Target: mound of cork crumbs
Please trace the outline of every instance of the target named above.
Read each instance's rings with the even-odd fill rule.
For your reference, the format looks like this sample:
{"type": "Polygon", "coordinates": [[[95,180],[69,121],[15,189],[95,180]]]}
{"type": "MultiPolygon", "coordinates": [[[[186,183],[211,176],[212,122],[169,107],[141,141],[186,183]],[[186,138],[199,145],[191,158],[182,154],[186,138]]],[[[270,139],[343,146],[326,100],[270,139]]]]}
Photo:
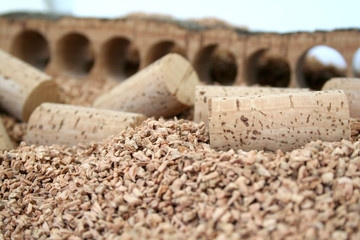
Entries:
{"type": "Polygon", "coordinates": [[[139,127],[106,139],[102,143],[66,148],[58,146],[28,146],[21,144],[17,149],[0,154],[0,235],[5,239],[203,239],[360,239],[360,141],[346,141],[331,143],[318,141],[307,144],[304,148],[285,153],[278,151],[274,153],[259,151],[218,152],[210,149],[204,125],[185,120],[161,120],[148,119],[139,127]]]}
{"type": "MultiPolygon", "coordinates": [[[[59,146],[27,146],[24,142],[14,151],[0,153],[0,239],[212,239],[360,239],[360,145],[357,132],[354,140],[331,143],[318,141],[307,144],[304,148],[289,152],[237,151],[219,152],[209,148],[209,140],[204,125],[185,120],[156,120],[149,118],[139,127],[106,139],[102,143],[66,148],[59,146]]],[[[115,85],[111,82],[56,78],[64,103],[87,106],[101,93],[115,85]]],[[[27,125],[19,122],[2,113],[3,122],[16,146],[22,141],[27,125]]],[[[178,117],[191,119],[191,110],[178,117]]]]}

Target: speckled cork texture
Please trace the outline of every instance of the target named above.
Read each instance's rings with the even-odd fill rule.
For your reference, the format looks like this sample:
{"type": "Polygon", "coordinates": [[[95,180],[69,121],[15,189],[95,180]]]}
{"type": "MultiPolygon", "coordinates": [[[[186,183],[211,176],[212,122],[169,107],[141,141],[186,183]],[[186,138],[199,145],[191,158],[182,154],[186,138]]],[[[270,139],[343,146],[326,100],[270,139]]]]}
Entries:
{"type": "Polygon", "coordinates": [[[58,90],[55,82],[49,76],[16,58],[0,50],[0,108],[6,111],[18,119],[26,122],[34,109],[43,102],[59,102],[58,90]]]}
{"type": "Polygon", "coordinates": [[[350,111],[350,116],[353,118],[360,118],[360,78],[333,78],[326,82],[322,88],[322,90],[331,90],[340,89],[344,91],[347,97],[350,111]]]}
{"type": "Polygon", "coordinates": [[[195,86],[199,84],[197,75],[190,63],[184,58],[177,54],[169,54],[149,66],[113,88],[112,90],[98,97],[94,102],[93,106],[97,108],[103,108],[108,109],[141,113],[147,116],[161,117],[171,117],[182,112],[190,106],[194,105],[194,100],[195,86]]]}
{"type": "Polygon", "coordinates": [[[136,126],[142,123],[146,118],[144,115],[140,114],[97,109],[88,107],[84,107],[61,104],[44,103],[35,109],[28,122],[25,140],[28,144],[45,145],[51,145],[56,144],[70,146],[76,145],[79,143],[85,144],[94,141],[100,141],[112,135],[118,134],[120,132],[136,126]]]}
{"type": "Polygon", "coordinates": [[[350,139],[351,135],[349,109],[345,93],[342,91],[338,90],[336,91],[327,91],[296,93],[286,93],[245,97],[232,97],[212,98],[209,102],[209,124],[210,146],[218,150],[241,149],[246,151],[253,150],[270,150],[275,151],[279,149],[285,151],[289,151],[300,147],[313,140],[334,141],[339,141],[342,139],[350,139]]]}
{"type": "Polygon", "coordinates": [[[239,97],[255,95],[276,93],[291,92],[295,92],[310,91],[306,88],[285,88],[265,87],[261,87],[253,86],[255,87],[239,86],[223,86],[199,85],[196,87],[195,94],[194,119],[195,123],[196,122],[204,121],[207,127],[208,125],[208,120],[209,116],[208,111],[208,100],[213,97],[222,97],[237,96],[239,97]]]}

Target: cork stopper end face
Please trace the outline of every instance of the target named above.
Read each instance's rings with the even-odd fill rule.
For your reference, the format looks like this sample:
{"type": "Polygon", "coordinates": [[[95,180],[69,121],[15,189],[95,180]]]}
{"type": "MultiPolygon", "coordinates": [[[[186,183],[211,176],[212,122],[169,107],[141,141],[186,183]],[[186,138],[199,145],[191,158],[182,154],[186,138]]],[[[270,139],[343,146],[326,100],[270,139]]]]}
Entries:
{"type": "Polygon", "coordinates": [[[162,60],[162,68],[164,72],[164,76],[166,80],[165,83],[170,92],[183,104],[189,106],[193,106],[195,99],[195,90],[196,86],[200,84],[200,82],[196,72],[188,60],[187,60],[182,56],[176,53],[172,53],[165,56],[162,60]]]}
{"type": "Polygon", "coordinates": [[[44,81],[39,84],[29,95],[24,104],[22,116],[22,120],[26,122],[28,121],[30,116],[35,109],[37,107],[41,104],[45,102],[59,103],[60,102],[60,98],[58,94],[58,88],[56,84],[53,80],[47,80],[49,81],[44,81]]]}

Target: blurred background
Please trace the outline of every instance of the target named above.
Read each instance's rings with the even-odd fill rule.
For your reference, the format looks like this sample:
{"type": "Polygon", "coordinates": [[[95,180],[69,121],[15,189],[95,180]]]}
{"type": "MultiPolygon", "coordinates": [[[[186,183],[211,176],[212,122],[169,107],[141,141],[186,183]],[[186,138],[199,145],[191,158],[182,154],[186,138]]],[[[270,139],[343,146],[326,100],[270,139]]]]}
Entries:
{"type": "MultiPolygon", "coordinates": [[[[82,0],[1,0],[0,5],[0,14],[17,11],[24,11],[41,12],[71,15],[79,17],[90,17],[113,18],[124,16],[133,13],[140,13],[161,14],[173,17],[180,20],[210,18],[217,18],[235,26],[245,27],[251,31],[271,31],[283,33],[287,32],[306,31],[324,30],[329,31],[336,29],[360,28],[360,0],[303,0],[299,1],[277,0],[268,1],[266,0],[209,0],[205,1],[183,0],[179,1],[159,0],[104,0],[98,1],[82,0]]],[[[346,67],[345,59],[334,49],[324,46],[317,46],[309,51],[307,58],[315,58],[324,64],[333,65],[340,69],[346,67]]],[[[355,54],[352,64],[357,74],[360,75],[360,47],[355,54]]]]}
{"type": "Polygon", "coordinates": [[[153,13],[170,15],[178,19],[187,19],[213,17],[223,20],[233,25],[247,26],[251,30],[286,32],[293,31],[331,30],[337,28],[360,28],[360,0],[303,0],[299,1],[277,0],[221,0],[209,0],[205,1],[183,0],[179,1],[159,0],[100,0],[102,1],[91,0],[1,0],[0,5],[0,13],[12,11],[29,11],[52,12],[84,17],[103,17],[112,18],[126,15],[130,13],[139,12],[153,13]]]}

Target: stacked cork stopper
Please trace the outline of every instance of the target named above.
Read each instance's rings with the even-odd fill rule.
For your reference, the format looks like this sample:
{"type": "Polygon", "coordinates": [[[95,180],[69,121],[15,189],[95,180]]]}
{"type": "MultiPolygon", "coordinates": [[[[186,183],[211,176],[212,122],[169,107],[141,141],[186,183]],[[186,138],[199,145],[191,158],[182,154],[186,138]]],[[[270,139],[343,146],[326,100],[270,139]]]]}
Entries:
{"type": "MultiPolygon", "coordinates": [[[[71,146],[81,143],[85,144],[94,141],[100,141],[110,136],[139,125],[148,117],[162,117],[169,118],[181,113],[194,105],[194,122],[204,122],[209,134],[211,147],[220,150],[238,149],[247,150],[278,150],[289,151],[302,146],[312,140],[337,141],[350,138],[352,131],[359,131],[360,79],[333,79],[327,82],[321,91],[313,92],[308,89],[233,86],[231,87],[202,85],[190,63],[180,55],[172,53],[165,56],[97,98],[91,107],[85,107],[61,104],[56,84],[50,77],[4,52],[0,51],[0,108],[21,121],[28,122],[25,140],[28,144],[45,145],[57,144],[71,146]]],[[[0,120],[0,150],[9,150],[14,148],[0,120]]]]}

